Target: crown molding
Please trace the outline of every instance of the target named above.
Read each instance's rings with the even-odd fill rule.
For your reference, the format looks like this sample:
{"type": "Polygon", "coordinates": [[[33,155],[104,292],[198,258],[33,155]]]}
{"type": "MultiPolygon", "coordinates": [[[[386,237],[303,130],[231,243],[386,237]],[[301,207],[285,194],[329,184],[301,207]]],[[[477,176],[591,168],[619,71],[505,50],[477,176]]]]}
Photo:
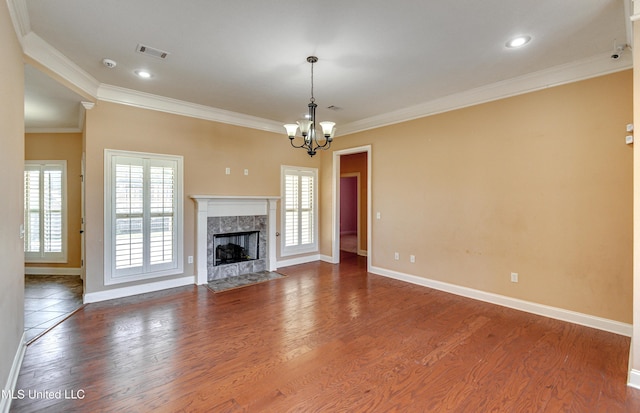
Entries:
{"type": "Polygon", "coordinates": [[[632,47],[634,42],[633,37],[633,22],[635,17],[633,8],[634,8],[633,0],[623,0],[625,28],[626,40],[626,44],[632,47]]]}
{"type": "Polygon", "coordinates": [[[94,78],[56,49],[33,32],[30,32],[23,37],[23,53],[79,89],[90,97],[96,98],[100,83],[94,78]]]}
{"type": "Polygon", "coordinates": [[[163,97],[138,91],[105,84],[101,84],[98,89],[97,97],[99,100],[174,114],[202,119],[271,132],[280,133],[284,133],[281,124],[275,121],[225,110],[170,98],[163,97]]]}
{"type": "Polygon", "coordinates": [[[26,0],[6,0],[9,11],[10,16],[19,41],[22,46],[22,41],[23,37],[31,31],[30,22],[27,6],[26,4],[26,0]]]}
{"type": "MultiPolygon", "coordinates": [[[[620,60],[612,61],[608,53],[593,57],[488,85],[451,95],[410,107],[346,124],[340,127],[340,135],[346,135],[433,115],[506,98],[592,78],[633,68],[630,53],[623,54],[620,60]]],[[[97,96],[99,100],[208,120],[277,133],[282,133],[282,125],[275,121],[188,102],[159,96],[111,85],[101,84],[97,96]]]]}
{"type": "MultiPolygon", "coordinates": [[[[99,100],[239,126],[282,134],[282,126],[280,122],[193,103],[146,93],[110,85],[102,84],[30,30],[30,24],[25,0],[7,0],[13,24],[22,45],[24,54],[45,67],[89,96],[99,100]]],[[[346,135],[403,122],[548,88],[633,68],[631,53],[624,53],[620,60],[612,61],[607,53],[593,57],[458,93],[388,113],[363,119],[340,126],[340,135],[346,135]]],[[[640,18],[640,14],[634,14],[627,20],[634,21],[640,18]]]]}
{"type": "Polygon", "coordinates": [[[451,95],[399,110],[342,125],[340,129],[341,135],[351,134],[450,111],[549,88],[629,69],[633,67],[630,53],[625,53],[618,61],[612,61],[609,54],[598,56],[551,68],[451,95]]]}

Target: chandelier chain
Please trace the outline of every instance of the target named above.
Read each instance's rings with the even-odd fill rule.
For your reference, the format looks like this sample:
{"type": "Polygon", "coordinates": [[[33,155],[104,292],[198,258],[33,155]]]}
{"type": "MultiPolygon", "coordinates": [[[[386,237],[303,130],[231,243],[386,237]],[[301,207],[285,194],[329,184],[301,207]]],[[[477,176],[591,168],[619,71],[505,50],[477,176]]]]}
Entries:
{"type": "Polygon", "coordinates": [[[314,63],[312,60],[311,65],[311,97],[310,101],[313,102],[315,102],[314,93],[314,63]]]}

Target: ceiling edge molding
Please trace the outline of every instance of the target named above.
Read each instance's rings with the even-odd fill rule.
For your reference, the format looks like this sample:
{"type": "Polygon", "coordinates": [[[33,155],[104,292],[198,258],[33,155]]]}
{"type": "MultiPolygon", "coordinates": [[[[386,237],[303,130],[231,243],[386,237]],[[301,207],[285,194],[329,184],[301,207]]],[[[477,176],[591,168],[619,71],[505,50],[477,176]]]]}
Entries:
{"type": "Polygon", "coordinates": [[[351,134],[450,111],[549,88],[621,71],[633,68],[630,53],[625,53],[620,60],[612,61],[609,54],[601,55],[559,66],[458,93],[403,109],[357,121],[341,126],[340,135],[351,134]]]}
{"type": "Polygon", "coordinates": [[[19,41],[22,45],[23,41],[23,37],[31,31],[30,22],[28,11],[26,4],[26,0],[6,0],[9,11],[10,16],[19,41]]]}
{"type": "Polygon", "coordinates": [[[631,21],[634,22],[640,19],[640,4],[637,2],[633,0],[625,0],[624,7],[625,5],[625,14],[629,16],[631,21]]]}
{"type": "Polygon", "coordinates": [[[623,0],[624,7],[625,23],[626,40],[626,44],[633,47],[633,21],[638,18],[634,15],[633,7],[634,9],[633,0],[623,0]]]}
{"type": "Polygon", "coordinates": [[[97,98],[102,101],[115,103],[174,114],[218,122],[265,131],[285,134],[282,124],[275,121],[216,108],[146,93],[111,85],[101,84],[98,89],[97,98]]]}
{"type": "MultiPolygon", "coordinates": [[[[345,124],[340,126],[340,135],[346,135],[446,112],[488,102],[608,74],[632,68],[631,53],[625,53],[620,60],[612,61],[608,53],[593,57],[458,93],[410,107],[345,124]]],[[[100,83],[61,53],[34,33],[30,32],[22,37],[23,53],[93,98],[109,102],[207,120],[276,133],[284,133],[280,122],[225,110],[100,83]]],[[[24,0],[7,0],[8,3],[24,4],[24,0]]],[[[635,14],[631,19],[638,18],[635,14]]]]}
{"type": "Polygon", "coordinates": [[[23,50],[24,54],[76,87],[91,97],[96,98],[99,85],[98,81],[70,60],[64,55],[33,32],[30,32],[23,37],[23,50]]]}

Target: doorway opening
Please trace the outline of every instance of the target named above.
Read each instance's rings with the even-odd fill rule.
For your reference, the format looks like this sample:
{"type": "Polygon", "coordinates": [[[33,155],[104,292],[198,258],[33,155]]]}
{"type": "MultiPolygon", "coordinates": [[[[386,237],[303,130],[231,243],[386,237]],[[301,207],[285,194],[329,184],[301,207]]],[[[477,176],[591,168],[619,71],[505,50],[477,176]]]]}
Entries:
{"type": "Polygon", "coordinates": [[[371,246],[371,145],[342,150],[333,152],[334,179],[333,242],[332,255],[334,263],[340,263],[340,254],[345,252],[367,257],[367,269],[370,270],[372,258],[371,246]]]}
{"type": "MultiPolygon", "coordinates": [[[[31,115],[25,109],[25,164],[29,164],[30,175],[25,174],[25,202],[29,220],[25,219],[25,250],[31,254],[25,257],[24,327],[27,344],[32,342],[83,306],[84,286],[84,181],[84,159],[83,126],[80,120],[77,127],[64,128],[36,126],[31,115]],[[58,173],[53,165],[64,165],[62,174],[58,173]],[[46,181],[46,185],[39,183],[46,181]]],[[[64,124],[62,115],[73,112],[73,119],[82,119],[83,110],[78,103],[84,98],[28,63],[25,67],[25,107],[40,108],[45,107],[55,115],[57,124],[64,124]],[[50,96],[56,96],[56,103],[52,106],[50,96]]]]}
{"type": "MultiPolygon", "coordinates": [[[[360,183],[360,172],[354,173],[341,173],[340,182],[340,250],[349,253],[358,254],[360,247],[360,198],[361,194],[360,183]]],[[[341,162],[345,160],[343,156],[341,162]]]]}

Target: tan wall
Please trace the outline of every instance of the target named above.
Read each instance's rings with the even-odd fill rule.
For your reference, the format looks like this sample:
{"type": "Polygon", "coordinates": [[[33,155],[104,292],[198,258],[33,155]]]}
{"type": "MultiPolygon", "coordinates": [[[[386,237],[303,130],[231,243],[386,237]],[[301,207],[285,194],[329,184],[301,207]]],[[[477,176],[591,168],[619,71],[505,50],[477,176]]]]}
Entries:
{"type": "MultiPolygon", "coordinates": [[[[634,299],[633,320],[633,333],[631,343],[631,348],[630,367],[634,370],[636,375],[640,372],[640,144],[634,143],[634,167],[633,171],[634,181],[634,252],[634,272],[633,295],[634,299]]],[[[640,71],[634,70],[633,81],[633,122],[636,127],[640,128],[640,71]]],[[[633,22],[634,44],[640,44],[640,21],[634,20],[633,22]]],[[[633,55],[634,67],[640,67],[640,54],[636,52],[633,55]]],[[[640,15],[640,2],[634,2],[634,16],[640,15]]],[[[636,139],[640,141],[640,133],[637,129],[634,134],[636,139]]],[[[638,377],[635,377],[635,384],[638,385],[637,381],[638,377]]]]}
{"type": "Polygon", "coordinates": [[[194,264],[187,264],[186,256],[195,255],[194,247],[195,229],[194,214],[195,204],[187,195],[257,195],[280,196],[280,165],[319,167],[319,158],[310,159],[303,150],[291,148],[285,133],[278,134],[115,104],[100,101],[93,109],[87,112],[85,133],[86,145],[86,292],[94,292],[106,289],[103,282],[103,255],[104,149],[128,150],[184,156],[184,188],[185,198],[184,231],[185,275],[194,275],[194,264]],[[225,167],[231,168],[231,175],[225,175],[225,167]],[[249,169],[249,176],[243,174],[243,169],[249,169]]]}
{"type": "Polygon", "coordinates": [[[6,2],[0,2],[0,61],[2,65],[0,80],[0,170],[0,192],[3,198],[0,204],[0,260],[2,268],[0,272],[0,352],[0,385],[4,390],[16,354],[20,344],[24,328],[24,261],[23,242],[19,235],[19,226],[23,221],[24,127],[24,69],[21,50],[13,28],[6,2]]]}
{"type": "MultiPolygon", "coordinates": [[[[631,322],[632,212],[632,151],[624,142],[624,126],[632,121],[631,98],[631,71],[627,71],[335,139],[334,150],[372,144],[372,197],[374,213],[381,212],[382,220],[373,220],[372,247],[373,266],[415,275],[624,322],[631,322]],[[510,283],[510,272],[520,273],[520,283],[510,283]],[[416,255],[416,264],[409,263],[408,255],[416,255]],[[392,258],[396,250],[402,256],[399,262],[392,258]]],[[[87,292],[103,290],[102,273],[103,148],[177,154],[185,156],[185,194],[255,195],[280,195],[280,164],[320,167],[320,181],[321,253],[331,256],[331,169],[332,155],[323,152],[311,161],[301,150],[291,149],[282,135],[101,102],[87,114],[87,292]],[[224,167],[232,168],[232,175],[224,175],[224,167]],[[248,177],[240,173],[245,167],[251,171],[248,177]]],[[[185,203],[185,255],[194,255],[193,204],[188,198],[185,203]]],[[[193,266],[186,264],[185,275],[193,274],[193,266]]]]}
{"type": "MultiPolygon", "coordinates": [[[[371,256],[373,266],[628,323],[632,320],[632,148],[624,143],[625,125],[632,122],[632,71],[626,71],[399,124],[336,138],[333,150],[372,144],[372,210],[381,213],[381,220],[373,219],[371,256]],[[510,283],[510,272],[519,272],[520,283],[510,283]],[[409,263],[409,254],[416,255],[416,264],[409,263]],[[400,253],[400,261],[393,260],[394,251],[400,253]]],[[[330,254],[330,223],[323,219],[321,230],[324,252],[330,254]]],[[[330,169],[332,160],[328,156],[323,158],[323,168],[330,169]]],[[[322,190],[323,196],[331,198],[326,185],[322,190]]]]}
{"type": "Polygon", "coordinates": [[[340,156],[340,174],[359,173],[360,179],[360,191],[358,195],[360,204],[360,207],[358,212],[360,225],[360,244],[357,249],[364,251],[367,251],[367,198],[368,194],[367,187],[367,152],[345,155],[340,156]]]}
{"type": "Polygon", "coordinates": [[[34,264],[26,264],[27,267],[54,267],[81,268],[81,248],[80,244],[81,214],[81,178],[82,146],[82,133],[45,133],[40,134],[25,134],[25,160],[67,160],[67,236],[68,258],[67,263],[61,264],[50,263],[34,264]]]}

